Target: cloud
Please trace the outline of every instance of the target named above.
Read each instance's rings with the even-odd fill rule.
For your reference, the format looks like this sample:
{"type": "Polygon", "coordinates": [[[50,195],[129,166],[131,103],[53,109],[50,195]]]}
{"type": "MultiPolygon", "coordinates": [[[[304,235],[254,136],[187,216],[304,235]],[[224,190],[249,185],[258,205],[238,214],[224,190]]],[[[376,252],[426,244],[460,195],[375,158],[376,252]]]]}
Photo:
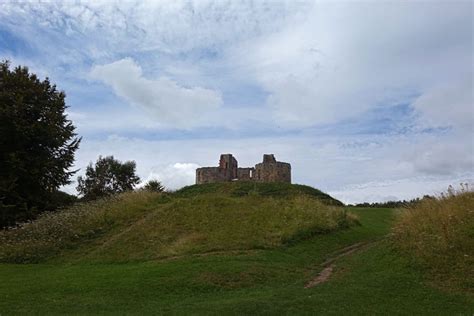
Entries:
{"type": "Polygon", "coordinates": [[[241,165],[253,165],[266,152],[275,153],[278,159],[292,162],[294,180],[332,192],[345,201],[359,201],[363,199],[412,198],[434,188],[443,189],[461,179],[472,177],[474,149],[472,80],[473,76],[473,1],[388,1],[377,2],[281,1],[275,2],[205,1],[132,1],[12,2],[0,4],[0,36],[6,33],[7,45],[0,47],[0,53],[50,78],[67,92],[70,114],[84,139],[77,155],[77,167],[83,168],[100,154],[136,160],[140,177],[158,176],[173,186],[192,183],[191,168],[176,166],[215,165],[221,152],[235,152],[241,165]],[[88,81],[93,64],[92,76],[105,84],[88,81]]]}
{"type": "Polygon", "coordinates": [[[157,122],[166,126],[186,128],[190,128],[203,123],[208,112],[217,110],[222,104],[222,100],[220,94],[215,91],[199,87],[188,88],[179,86],[177,83],[165,77],[152,80],[143,77],[142,69],[135,61],[130,58],[125,58],[109,64],[96,66],[91,70],[91,76],[96,79],[101,80],[108,85],[112,87],[115,93],[132,104],[142,108],[154,116],[157,122]]]}
{"type": "Polygon", "coordinates": [[[474,143],[465,140],[466,134],[462,135],[456,134],[459,136],[449,136],[441,135],[435,138],[427,139],[422,143],[419,143],[406,153],[405,159],[413,164],[415,171],[430,175],[446,175],[464,173],[474,170],[474,147],[474,143]]]}
{"type": "Polygon", "coordinates": [[[379,182],[370,182],[341,188],[341,190],[327,192],[336,197],[345,203],[350,204],[354,204],[366,202],[382,202],[389,201],[408,200],[426,195],[437,196],[447,191],[449,184],[458,189],[461,183],[467,183],[470,188],[474,183],[474,179],[472,175],[469,177],[443,179],[423,178],[423,177],[403,179],[403,180],[379,182]]]}
{"type": "Polygon", "coordinates": [[[436,116],[441,117],[448,106],[460,116],[472,110],[472,98],[465,87],[469,84],[472,92],[472,2],[438,3],[422,2],[332,3],[322,1],[314,3],[313,9],[294,17],[280,30],[237,45],[229,53],[229,60],[238,61],[244,72],[252,75],[269,94],[267,105],[277,123],[290,127],[301,127],[340,122],[348,118],[357,117],[376,107],[410,103],[419,95],[417,107],[432,118],[436,116]],[[457,102],[453,99],[443,107],[422,105],[423,101],[431,102],[433,98],[444,97],[438,103],[446,101],[446,97],[453,97],[461,88],[463,99],[457,102]],[[447,82],[452,87],[444,87],[447,82]],[[470,80],[462,82],[467,76],[470,80]]]}
{"type": "Polygon", "coordinates": [[[195,170],[201,166],[194,163],[175,163],[167,166],[161,169],[153,168],[149,175],[147,177],[142,183],[144,184],[151,180],[157,180],[164,184],[167,189],[175,190],[183,187],[187,185],[194,184],[195,180],[195,170]]]}
{"type": "Polygon", "coordinates": [[[431,127],[453,127],[462,130],[473,137],[474,127],[473,121],[474,119],[474,101],[473,80],[471,76],[462,80],[452,82],[448,82],[441,86],[429,90],[416,99],[413,105],[416,110],[420,115],[420,125],[431,127]]]}
{"type": "MultiPolygon", "coordinates": [[[[421,104],[431,96],[439,96],[440,90],[457,88],[445,86],[461,83],[460,77],[472,79],[472,1],[442,2],[343,2],[314,1],[301,2],[281,1],[277,2],[163,1],[156,2],[138,1],[95,1],[85,2],[5,3],[0,11],[2,23],[31,45],[55,74],[80,74],[92,63],[99,65],[131,55],[141,66],[147,78],[167,91],[202,89],[223,92],[222,100],[240,85],[252,86],[258,93],[268,95],[267,101],[254,107],[265,108],[265,115],[255,115],[261,123],[288,128],[304,128],[316,125],[336,123],[363,115],[376,107],[411,102],[418,98],[420,112],[429,116],[424,122],[438,124],[433,118],[443,111],[436,106],[430,106],[431,110],[421,104]],[[65,64],[75,68],[73,72],[64,70],[65,64]],[[53,52],[57,58],[49,58],[53,52]]],[[[127,91],[126,96],[154,114],[157,107],[147,98],[143,100],[127,91]]],[[[179,105],[175,114],[169,111],[159,112],[160,124],[167,124],[182,116],[179,105]]],[[[466,102],[452,104],[458,113],[466,113],[466,102]]],[[[191,126],[205,124],[198,118],[191,121],[191,126]]],[[[212,125],[215,120],[208,120],[207,124],[212,125]]],[[[188,125],[181,121],[180,128],[188,125]]]]}

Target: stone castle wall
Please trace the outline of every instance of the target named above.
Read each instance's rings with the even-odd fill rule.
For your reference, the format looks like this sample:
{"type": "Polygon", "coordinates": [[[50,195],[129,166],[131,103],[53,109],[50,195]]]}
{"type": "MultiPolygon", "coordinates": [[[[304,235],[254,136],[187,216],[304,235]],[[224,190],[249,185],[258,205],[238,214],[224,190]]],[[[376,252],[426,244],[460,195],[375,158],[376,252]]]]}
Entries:
{"type": "Polygon", "coordinates": [[[202,168],[198,168],[196,171],[196,183],[199,184],[208,183],[219,182],[223,182],[227,181],[225,174],[225,173],[221,172],[220,168],[218,167],[206,167],[202,168]]]}
{"type": "Polygon", "coordinates": [[[238,168],[238,175],[237,177],[239,180],[248,181],[252,180],[255,173],[255,168],[238,168]]]}
{"type": "Polygon", "coordinates": [[[291,183],[291,166],[289,163],[281,162],[272,162],[268,163],[260,163],[255,166],[255,171],[256,175],[254,180],[258,182],[282,182],[291,183]]]}
{"type": "Polygon", "coordinates": [[[196,184],[236,181],[238,180],[245,181],[268,182],[282,182],[291,183],[291,164],[284,162],[277,162],[273,154],[265,154],[263,157],[263,162],[256,165],[255,168],[239,168],[237,160],[230,154],[221,154],[218,167],[208,167],[198,168],[196,171],[196,184]]]}

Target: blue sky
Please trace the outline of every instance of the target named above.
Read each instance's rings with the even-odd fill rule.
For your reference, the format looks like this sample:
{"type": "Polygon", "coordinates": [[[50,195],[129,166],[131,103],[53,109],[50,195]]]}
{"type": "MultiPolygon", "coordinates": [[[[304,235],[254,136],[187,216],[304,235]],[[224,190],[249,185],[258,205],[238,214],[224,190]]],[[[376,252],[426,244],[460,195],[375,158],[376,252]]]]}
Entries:
{"type": "MultiPolygon", "coordinates": [[[[142,180],[156,178],[172,189],[194,183],[194,169],[199,166],[216,165],[220,153],[232,152],[242,166],[250,166],[260,161],[264,153],[274,153],[278,159],[292,163],[294,182],[312,185],[330,193],[346,202],[377,201],[412,198],[424,194],[434,194],[460,182],[474,182],[473,43],[473,5],[471,1],[306,1],[50,1],[32,2],[3,1],[0,5],[0,57],[11,61],[13,65],[25,65],[42,77],[47,76],[67,94],[68,112],[83,140],[77,155],[76,168],[83,169],[100,155],[113,155],[122,160],[136,160],[142,180]]],[[[74,193],[74,183],[64,189],[74,193]]]]}

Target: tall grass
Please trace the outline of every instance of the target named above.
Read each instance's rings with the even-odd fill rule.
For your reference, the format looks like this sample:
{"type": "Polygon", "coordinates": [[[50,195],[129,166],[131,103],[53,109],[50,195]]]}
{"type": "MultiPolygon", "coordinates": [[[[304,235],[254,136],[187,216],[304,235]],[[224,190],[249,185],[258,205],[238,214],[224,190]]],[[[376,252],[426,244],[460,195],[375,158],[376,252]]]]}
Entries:
{"type": "Polygon", "coordinates": [[[439,283],[456,288],[474,289],[474,192],[463,189],[457,192],[451,189],[446,193],[437,198],[424,199],[419,203],[402,211],[393,229],[393,238],[396,246],[405,253],[409,255],[419,264],[431,270],[439,283]]]}
{"type": "Polygon", "coordinates": [[[133,221],[139,213],[145,211],[152,201],[157,199],[159,194],[142,191],[138,193],[126,193],[101,200],[78,204],[60,211],[42,214],[37,220],[25,223],[20,226],[0,231],[0,262],[33,263],[41,261],[48,257],[58,254],[62,250],[75,247],[79,244],[99,237],[109,231],[115,226],[122,225],[128,221],[133,221]]]}
{"type": "Polygon", "coordinates": [[[123,194],[111,199],[79,205],[73,208],[43,216],[38,220],[14,229],[0,233],[0,262],[37,262],[56,256],[77,260],[119,262],[135,260],[148,260],[167,257],[216,251],[259,249],[276,247],[310,237],[315,234],[325,233],[350,226],[357,222],[356,218],[339,207],[329,206],[312,197],[302,195],[285,199],[257,196],[234,197],[220,193],[197,195],[190,197],[182,197],[178,195],[143,192],[123,194]]]}

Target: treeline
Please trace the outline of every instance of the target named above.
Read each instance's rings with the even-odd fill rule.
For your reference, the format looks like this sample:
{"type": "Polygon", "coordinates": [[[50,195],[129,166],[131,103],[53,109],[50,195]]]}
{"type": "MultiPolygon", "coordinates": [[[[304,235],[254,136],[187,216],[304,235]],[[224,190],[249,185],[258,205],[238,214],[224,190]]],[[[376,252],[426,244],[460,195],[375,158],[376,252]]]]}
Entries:
{"type": "Polygon", "coordinates": [[[377,208],[397,208],[414,206],[418,204],[424,200],[431,199],[435,199],[435,197],[427,195],[425,195],[421,198],[417,198],[409,200],[391,201],[381,202],[377,202],[369,203],[367,202],[355,204],[349,204],[348,206],[356,207],[377,208]]]}

